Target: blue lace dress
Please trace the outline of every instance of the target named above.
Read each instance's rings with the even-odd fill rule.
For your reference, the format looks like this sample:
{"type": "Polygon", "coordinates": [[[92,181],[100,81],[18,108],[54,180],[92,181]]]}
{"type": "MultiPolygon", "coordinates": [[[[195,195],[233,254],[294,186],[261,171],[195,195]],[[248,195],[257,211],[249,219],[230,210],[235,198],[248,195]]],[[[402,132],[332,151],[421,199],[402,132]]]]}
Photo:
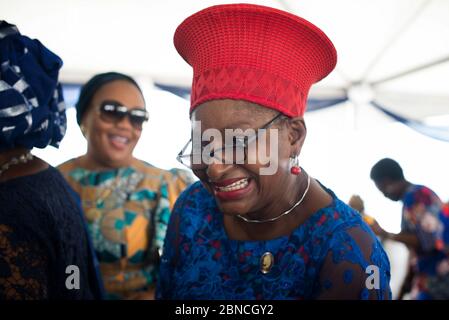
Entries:
{"type": "Polygon", "coordinates": [[[172,214],[160,266],[160,279],[158,283],[157,299],[335,299],[391,299],[389,261],[379,241],[362,219],[358,213],[338,199],[332,191],[327,190],[333,198],[332,204],[319,210],[289,235],[265,241],[242,241],[229,239],[224,228],[222,214],[219,210],[214,199],[198,181],[185,191],[178,200],[172,214]],[[268,252],[272,254],[272,266],[268,273],[263,273],[263,255],[268,252]]]}

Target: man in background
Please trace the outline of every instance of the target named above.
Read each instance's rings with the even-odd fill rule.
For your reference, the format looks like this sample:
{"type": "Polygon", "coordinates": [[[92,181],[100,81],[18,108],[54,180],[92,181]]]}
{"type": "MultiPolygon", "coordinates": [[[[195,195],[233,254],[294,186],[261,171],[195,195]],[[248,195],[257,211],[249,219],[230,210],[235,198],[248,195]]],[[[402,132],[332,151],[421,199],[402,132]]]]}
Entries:
{"type": "Polygon", "coordinates": [[[398,235],[389,233],[376,224],[372,225],[373,231],[381,237],[404,243],[410,249],[411,255],[410,267],[413,273],[411,280],[411,298],[420,300],[439,299],[449,299],[449,259],[444,241],[444,227],[441,217],[443,204],[439,197],[427,186],[413,184],[405,179],[402,168],[397,162],[388,158],[379,161],[372,167],[370,175],[376,186],[386,197],[393,201],[403,201],[401,231],[398,235]]]}

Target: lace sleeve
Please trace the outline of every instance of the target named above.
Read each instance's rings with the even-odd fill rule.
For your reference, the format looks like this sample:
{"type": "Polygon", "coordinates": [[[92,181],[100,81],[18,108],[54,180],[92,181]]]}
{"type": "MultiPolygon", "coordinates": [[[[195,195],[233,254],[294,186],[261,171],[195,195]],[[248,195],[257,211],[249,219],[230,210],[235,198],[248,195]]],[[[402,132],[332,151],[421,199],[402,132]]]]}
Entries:
{"type": "Polygon", "coordinates": [[[47,286],[48,280],[48,258],[45,253],[36,243],[23,241],[19,240],[20,238],[12,227],[4,224],[0,224],[0,300],[25,300],[44,299],[48,298],[48,290],[47,286]]]}
{"type": "Polygon", "coordinates": [[[347,300],[360,299],[372,299],[376,300],[391,299],[391,291],[389,286],[390,276],[390,270],[388,258],[373,234],[361,226],[337,232],[332,238],[329,250],[324,260],[320,273],[318,299],[343,299],[347,300]]]}

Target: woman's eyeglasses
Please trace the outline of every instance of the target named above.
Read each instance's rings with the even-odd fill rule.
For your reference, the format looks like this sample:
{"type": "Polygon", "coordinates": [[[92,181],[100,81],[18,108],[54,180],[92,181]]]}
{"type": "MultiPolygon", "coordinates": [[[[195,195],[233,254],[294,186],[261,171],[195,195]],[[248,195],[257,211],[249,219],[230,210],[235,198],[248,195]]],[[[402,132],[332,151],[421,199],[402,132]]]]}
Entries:
{"type": "Polygon", "coordinates": [[[127,115],[131,124],[135,129],[142,130],[142,124],[150,118],[147,110],[138,108],[130,109],[127,107],[122,105],[115,101],[104,101],[100,106],[99,110],[101,119],[106,122],[113,123],[119,122],[123,120],[127,115]]]}
{"type": "MultiPolygon", "coordinates": [[[[257,140],[257,134],[252,136],[238,137],[234,137],[233,144],[223,146],[225,147],[213,150],[207,155],[208,160],[215,159],[220,163],[233,164],[240,164],[245,163],[248,159],[249,145],[257,140]]],[[[203,149],[199,152],[194,152],[192,143],[192,139],[190,139],[177,156],[177,161],[189,168],[193,170],[205,170],[209,166],[203,160],[203,149]]],[[[283,116],[283,114],[279,113],[267,123],[257,130],[268,129],[275,121],[283,116]]]]}

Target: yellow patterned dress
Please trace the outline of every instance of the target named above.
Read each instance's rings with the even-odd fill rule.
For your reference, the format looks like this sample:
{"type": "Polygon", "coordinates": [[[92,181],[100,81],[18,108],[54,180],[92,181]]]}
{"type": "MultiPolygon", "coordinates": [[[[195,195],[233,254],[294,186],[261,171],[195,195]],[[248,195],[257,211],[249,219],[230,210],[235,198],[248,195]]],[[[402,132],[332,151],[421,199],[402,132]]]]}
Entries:
{"type": "Polygon", "coordinates": [[[93,245],[98,258],[106,292],[108,298],[113,299],[142,298],[144,293],[154,291],[154,284],[157,279],[159,251],[163,246],[167,226],[174,203],[181,192],[193,181],[191,175],[186,171],[175,169],[167,171],[158,168],[139,160],[134,160],[130,166],[108,171],[93,171],[80,167],[78,159],[73,159],[61,165],[58,168],[72,187],[80,197],[93,245]]]}

